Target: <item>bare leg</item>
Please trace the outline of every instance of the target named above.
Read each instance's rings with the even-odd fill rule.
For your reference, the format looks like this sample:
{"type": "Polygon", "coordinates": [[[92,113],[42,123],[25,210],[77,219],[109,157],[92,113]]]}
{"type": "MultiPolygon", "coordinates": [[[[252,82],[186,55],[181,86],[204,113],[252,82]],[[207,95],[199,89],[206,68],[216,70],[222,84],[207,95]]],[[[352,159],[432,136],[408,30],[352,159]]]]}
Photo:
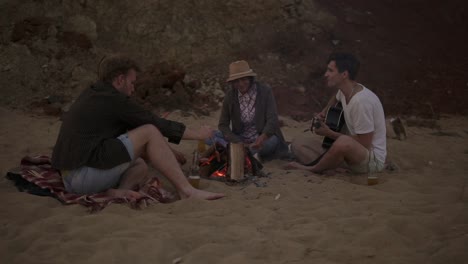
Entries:
{"type": "Polygon", "coordinates": [[[312,171],[318,172],[323,171],[329,169],[336,168],[345,161],[349,164],[352,165],[361,163],[367,156],[368,150],[358,142],[352,138],[348,136],[340,136],[333,144],[329,150],[320,161],[320,162],[313,167],[312,171]]]}
{"type": "Polygon", "coordinates": [[[208,200],[216,199],[224,197],[224,194],[204,191],[193,188],[183,173],[174,155],[159,130],[154,125],[144,125],[128,132],[128,135],[134,146],[135,156],[139,156],[143,153],[145,153],[153,167],[160,171],[164,176],[168,178],[175,187],[182,199],[191,198],[207,199],[208,200]]]}
{"type": "Polygon", "coordinates": [[[143,186],[143,185],[147,180],[148,167],[142,158],[137,158],[123,174],[118,189],[110,189],[106,192],[109,196],[121,198],[126,198],[132,201],[135,201],[142,197],[142,195],[136,191],[143,186]]]}
{"type": "Polygon", "coordinates": [[[291,170],[296,170],[294,169],[303,170],[311,170],[312,166],[308,166],[301,164],[297,162],[290,162],[284,166],[284,169],[291,170]]]}
{"type": "Polygon", "coordinates": [[[326,170],[336,168],[344,161],[351,165],[361,163],[367,156],[368,150],[357,141],[348,136],[340,136],[333,144],[329,150],[317,164],[313,166],[305,166],[296,162],[292,162],[286,165],[286,168],[291,169],[298,169],[307,170],[318,173],[322,172],[326,170]]]}
{"type": "Polygon", "coordinates": [[[142,158],[137,158],[131,165],[123,174],[118,189],[137,190],[141,188],[148,180],[148,167],[145,162],[142,158]]]}
{"type": "Polygon", "coordinates": [[[112,197],[121,198],[125,198],[131,201],[135,201],[143,197],[143,195],[135,191],[126,189],[110,189],[106,191],[106,194],[112,197]]]}

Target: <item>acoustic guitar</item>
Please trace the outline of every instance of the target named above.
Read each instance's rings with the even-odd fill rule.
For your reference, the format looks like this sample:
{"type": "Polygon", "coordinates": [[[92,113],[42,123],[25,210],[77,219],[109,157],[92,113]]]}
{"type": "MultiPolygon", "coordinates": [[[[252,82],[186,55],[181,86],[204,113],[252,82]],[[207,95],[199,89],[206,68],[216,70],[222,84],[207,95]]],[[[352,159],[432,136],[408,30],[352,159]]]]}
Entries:
{"type": "MultiPolygon", "coordinates": [[[[325,124],[332,130],[336,132],[340,131],[345,123],[344,114],[341,102],[338,102],[335,106],[331,106],[327,111],[325,119],[325,124]]],[[[309,166],[313,166],[317,164],[322,158],[324,156],[335,140],[324,136],[322,143],[322,147],[327,150],[323,153],[317,158],[313,161],[304,165],[309,166]]],[[[322,125],[319,120],[314,118],[312,121],[311,131],[313,127],[318,128],[322,125]]]]}
{"type": "MultiPolygon", "coordinates": [[[[327,111],[327,113],[325,119],[325,124],[332,130],[336,132],[340,132],[342,128],[345,123],[343,108],[341,102],[338,102],[335,106],[331,106],[327,111]]],[[[324,137],[322,144],[322,148],[329,149],[335,140],[327,137],[324,137]]],[[[317,121],[319,120],[314,120],[312,125],[316,128],[319,128],[321,123],[317,121]]]]}

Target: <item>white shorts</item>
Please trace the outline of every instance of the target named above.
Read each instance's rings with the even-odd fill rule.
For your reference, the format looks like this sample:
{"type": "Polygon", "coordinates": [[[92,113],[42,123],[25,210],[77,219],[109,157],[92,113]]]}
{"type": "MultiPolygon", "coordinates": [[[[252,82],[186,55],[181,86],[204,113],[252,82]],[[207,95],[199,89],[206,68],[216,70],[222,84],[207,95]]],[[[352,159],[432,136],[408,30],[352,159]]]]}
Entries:
{"type": "Polygon", "coordinates": [[[366,159],[359,164],[349,166],[352,172],[359,174],[368,173],[372,173],[379,172],[383,171],[385,165],[384,162],[377,160],[375,156],[375,153],[371,150],[372,151],[367,151],[367,154],[366,159]]]}
{"type": "MultiPolygon", "coordinates": [[[[126,162],[110,169],[99,169],[86,166],[83,166],[77,169],[69,171],[62,171],[62,179],[66,190],[71,193],[82,194],[93,194],[105,191],[112,188],[116,188],[119,184],[123,173],[131,166],[131,162],[126,162]]],[[[134,154],[132,142],[129,139],[127,134],[122,134],[118,138],[125,146],[133,162],[134,158],[134,154]]]]}

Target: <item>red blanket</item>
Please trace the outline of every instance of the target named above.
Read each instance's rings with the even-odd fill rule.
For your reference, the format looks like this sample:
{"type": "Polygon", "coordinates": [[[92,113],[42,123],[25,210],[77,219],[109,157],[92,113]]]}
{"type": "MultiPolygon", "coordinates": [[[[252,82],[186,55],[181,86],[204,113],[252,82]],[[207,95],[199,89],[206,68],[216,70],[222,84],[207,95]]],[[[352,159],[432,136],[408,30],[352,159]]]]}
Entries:
{"type": "Polygon", "coordinates": [[[137,202],[131,202],[124,198],[117,198],[108,196],[104,193],[100,193],[91,195],[81,195],[66,192],[60,173],[57,169],[52,168],[49,156],[38,156],[32,157],[26,156],[21,161],[20,169],[17,174],[28,183],[29,187],[19,187],[17,180],[12,177],[15,173],[10,173],[8,178],[15,181],[19,190],[26,190],[31,193],[35,193],[28,190],[32,186],[43,193],[36,193],[40,195],[49,195],[55,197],[65,205],[72,204],[80,204],[89,208],[91,212],[96,212],[101,210],[111,203],[128,203],[133,209],[139,209],[155,202],[159,202],[166,203],[174,200],[173,194],[163,189],[160,182],[155,178],[151,180],[145,188],[146,192],[139,191],[145,196],[137,202]]]}

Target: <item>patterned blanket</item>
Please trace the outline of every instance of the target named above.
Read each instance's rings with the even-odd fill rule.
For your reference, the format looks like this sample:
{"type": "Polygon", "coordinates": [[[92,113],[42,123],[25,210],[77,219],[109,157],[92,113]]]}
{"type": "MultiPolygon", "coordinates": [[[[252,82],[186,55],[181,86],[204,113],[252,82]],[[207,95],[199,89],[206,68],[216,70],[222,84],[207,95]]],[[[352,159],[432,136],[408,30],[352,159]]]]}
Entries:
{"type": "Polygon", "coordinates": [[[51,196],[57,199],[65,205],[74,204],[80,204],[88,207],[91,213],[97,212],[103,209],[108,205],[112,203],[128,203],[133,209],[139,209],[146,207],[152,203],[165,203],[173,201],[175,198],[173,194],[163,189],[158,179],[154,178],[145,185],[140,192],[143,194],[143,198],[135,202],[131,202],[124,198],[117,198],[108,196],[104,193],[100,193],[91,195],[83,195],[70,193],[66,192],[65,188],[63,184],[60,172],[52,167],[49,156],[39,156],[31,157],[27,156],[22,159],[18,170],[8,172],[6,177],[14,182],[18,190],[27,192],[32,194],[44,196],[51,196]]]}

